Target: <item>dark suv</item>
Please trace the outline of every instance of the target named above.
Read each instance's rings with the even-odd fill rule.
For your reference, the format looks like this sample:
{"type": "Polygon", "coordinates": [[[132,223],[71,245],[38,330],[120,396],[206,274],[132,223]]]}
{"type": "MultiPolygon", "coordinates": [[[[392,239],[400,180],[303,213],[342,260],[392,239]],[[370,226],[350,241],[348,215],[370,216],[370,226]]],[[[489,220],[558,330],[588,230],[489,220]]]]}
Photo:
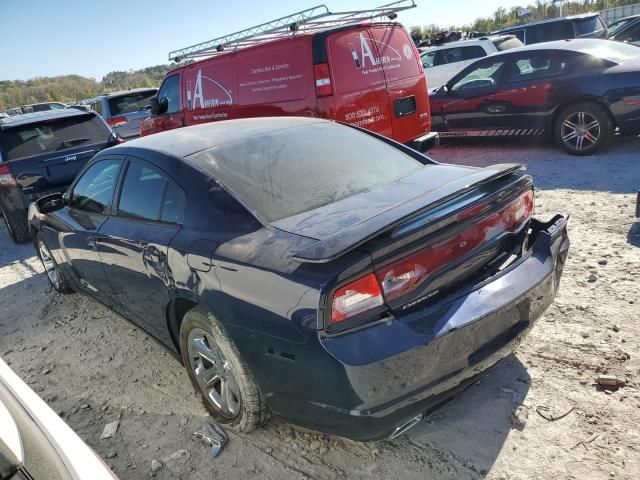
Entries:
{"type": "Polygon", "coordinates": [[[46,194],[65,190],[85,164],[95,153],[118,142],[116,136],[106,123],[94,111],[82,111],[75,109],[64,109],[18,115],[0,118],[0,210],[13,240],[18,243],[23,243],[31,239],[27,221],[27,211],[29,203],[46,194]]]}
{"type": "Polygon", "coordinates": [[[516,26],[494,32],[494,34],[509,34],[514,35],[526,45],[559,40],[563,40],[577,38],[607,38],[608,32],[606,25],[598,13],[591,13],[553,19],[516,26]]]}

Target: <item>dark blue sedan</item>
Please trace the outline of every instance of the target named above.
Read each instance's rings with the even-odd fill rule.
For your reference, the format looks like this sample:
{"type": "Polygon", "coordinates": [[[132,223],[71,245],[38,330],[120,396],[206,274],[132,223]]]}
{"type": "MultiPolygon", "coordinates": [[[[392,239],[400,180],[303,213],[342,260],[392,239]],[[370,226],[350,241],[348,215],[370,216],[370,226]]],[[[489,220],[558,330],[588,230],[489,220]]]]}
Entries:
{"type": "Polygon", "coordinates": [[[134,322],[181,357],[193,383],[215,420],[239,431],[250,431],[275,413],[312,429],[361,440],[398,436],[419,421],[424,413],[466,386],[510,353],[554,299],[569,246],[565,217],[558,215],[546,222],[533,219],[534,199],[532,180],[514,163],[480,169],[440,164],[404,146],[365,130],[321,120],[282,117],[219,122],[179,129],[140,139],[100,152],[79,175],[66,194],[47,196],[31,206],[29,215],[35,245],[53,286],[60,292],[82,291],[134,322]]]}
{"type": "Polygon", "coordinates": [[[609,143],[617,130],[621,135],[636,136],[640,134],[640,47],[607,40],[582,39],[551,42],[514,49],[487,57],[474,63],[454,77],[446,85],[430,93],[432,128],[443,137],[547,136],[567,152],[576,155],[590,155],[609,143]]]}

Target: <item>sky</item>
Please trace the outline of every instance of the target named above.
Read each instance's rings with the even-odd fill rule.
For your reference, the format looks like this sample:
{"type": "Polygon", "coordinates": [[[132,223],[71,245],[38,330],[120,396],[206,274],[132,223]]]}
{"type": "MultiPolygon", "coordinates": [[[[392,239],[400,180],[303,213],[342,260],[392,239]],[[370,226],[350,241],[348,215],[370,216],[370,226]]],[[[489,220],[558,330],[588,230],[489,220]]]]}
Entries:
{"type": "MultiPolygon", "coordinates": [[[[0,64],[0,80],[27,79],[42,76],[77,74],[99,80],[110,71],[135,69],[166,63],[169,51],[211,39],[324,3],[333,11],[340,11],[370,8],[392,0],[189,0],[185,1],[165,0],[0,0],[0,28],[5,46],[0,64]]],[[[469,23],[478,17],[491,16],[497,8],[529,3],[528,0],[415,0],[418,7],[399,14],[398,20],[406,26],[437,24],[443,26],[469,23]]]]}

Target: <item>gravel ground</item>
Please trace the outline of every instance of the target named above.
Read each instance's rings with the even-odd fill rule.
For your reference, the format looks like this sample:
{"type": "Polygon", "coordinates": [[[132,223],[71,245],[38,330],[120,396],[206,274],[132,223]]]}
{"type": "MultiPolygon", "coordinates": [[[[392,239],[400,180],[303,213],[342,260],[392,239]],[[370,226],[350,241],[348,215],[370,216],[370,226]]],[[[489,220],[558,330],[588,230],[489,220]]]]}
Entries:
{"type": "Polygon", "coordinates": [[[407,479],[545,479],[640,479],[640,223],[633,223],[634,191],[640,187],[640,139],[621,141],[601,155],[584,159],[567,156],[548,146],[515,143],[468,143],[442,146],[431,153],[438,161],[482,166],[500,162],[525,162],[537,184],[537,215],[544,218],[561,211],[572,215],[569,225],[572,247],[558,298],[518,351],[495,370],[398,440],[374,443],[357,443],[299,430],[277,420],[249,435],[230,434],[230,441],[218,458],[211,459],[207,448],[192,437],[208,416],[193,393],[186,374],[173,356],[131,324],[94,301],[80,295],[60,296],[51,290],[31,247],[11,244],[3,225],[0,229],[0,355],[47,401],[114,470],[120,478],[197,479],[213,478],[321,479],[364,478],[407,479]],[[591,384],[595,375],[606,372],[627,378],[627,386],[609,395],[591,384]],[[115,437],[99,440],[106,423],[119,419],[120,425],[115,437]],[[529,414],[525,426],[514,424],[511,414],[517,406],[529,414]],[[573,408],[567,416],[555,421],[546,420],[538,412],[557,417],[573,408]],[[163,464],[154,474],[150,469],[153,459],[163,464]]]}

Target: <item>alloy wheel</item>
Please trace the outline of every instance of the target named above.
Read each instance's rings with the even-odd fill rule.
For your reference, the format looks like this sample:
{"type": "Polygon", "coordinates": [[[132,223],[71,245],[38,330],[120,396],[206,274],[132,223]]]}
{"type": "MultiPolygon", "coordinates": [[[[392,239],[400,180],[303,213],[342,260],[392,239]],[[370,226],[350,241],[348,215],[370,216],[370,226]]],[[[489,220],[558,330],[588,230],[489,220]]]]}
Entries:
{"type": "Polygon", "coordinates": [[[597,118],[588,112],[576,112],[566,118],[562,124],[561,133],[562,141],[569,147],[577,151],[583,151],[589,149],[599,141],[601,133],[601,125],[597,118]]]}
{"type": "Polygon", "coordinates": [[[188,351],[191,367],[199,387],[206,398],[223,417],[230,418],[236,417],[240,411],[241,401],[240,390],[231,366],[208,332],[199,328],[195,328],[189,333],[188,344],[188,351]]]}
{"type": "Polygon", "coordinates": [[[40,256],[42,262],[48,277],[53,286],[57,289],[60,289],[60,276],[58,268],[52,258],[52,256],[49,250],[43,242],[39,240],[38,245],[40,256]]]}

